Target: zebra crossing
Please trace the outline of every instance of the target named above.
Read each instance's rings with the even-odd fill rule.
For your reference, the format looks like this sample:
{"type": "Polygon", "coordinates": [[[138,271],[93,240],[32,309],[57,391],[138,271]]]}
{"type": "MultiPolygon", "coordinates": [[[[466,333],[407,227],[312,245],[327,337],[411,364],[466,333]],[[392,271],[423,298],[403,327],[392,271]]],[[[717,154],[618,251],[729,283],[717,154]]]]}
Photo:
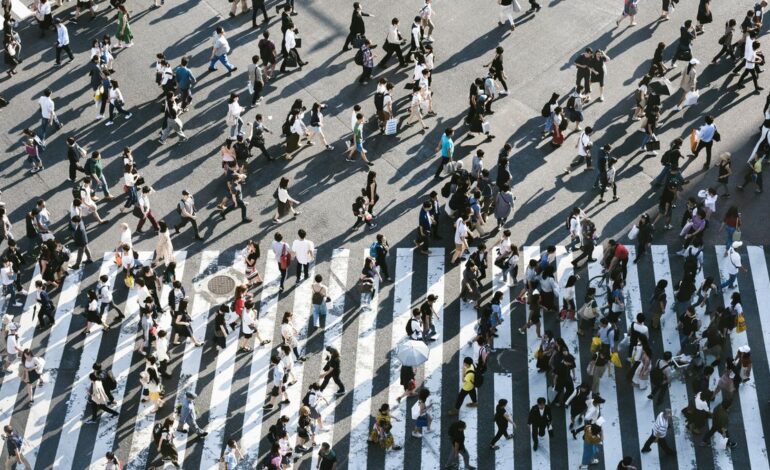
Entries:
{"type": "MultiPolygon", "coordinates": [[[[114,451],[133,469],[143,469],[159,462],[151,436],[152,425],[170,415],[184,391],[198,392],[199,422],[209,433],[204,439],[177,433],[176,446],[186,468],[217,468],[227,439],[237,439],[245,456],[243,468],[252,468],[263,460],[269,448],[264,436],[280,415],[290,416],[289,440],[296,440],[296,419],[306,387],[317,379],[327,345],[341,351],[347,395],[333,398],[334,386],[324,394],[329,403],[319,403],[325,429],[317,431],[316,442],[331,442],[340,455],[340,468],[442,468],[450,453],[447,428],[456,419],[464,420],[471,464],[480,468],[577,468],[582,458],[582,441],[571,439],[568,411],[552,406],[554,434],[540,439],[540,448],[534,452],[525,412],[540,396],[547,397],[551,378],[537,370],[534,352],[540,345],[533,326],[522,335],[514,334],[527,319],[528,307],[509,303],[522,288],[503,283],[498,267],[491,267],[484,301],[495,291],[503,291],[503,323],[483,386],[479,390],[479,408],[461,407],[458,418],[447,416],[462,382],[462,358],[472,355],[477,313],[472,305],[458,300],[463,269],[452,270],[446,251],[435,247],[427,258],[405,247],[392,250],[389,261],[394,264],[394,284],[381,283],[370,298],[363,298],[356,287],[360,269],[368,252],[338,248],[311,266],[310,277],[282,295],[277,291],[280,275],[275,255],[269,250],[260,267],[265,282],[254,298],[260,306],[259,333],[273,342],[240,358],[235,337],[228,337],[228,347],[218,352],[206,343],[201,349],[190,342],[171,350],[173,377],[166,385],[165,404],[157,414],[140,401],[141,387],[137,378],[145,359],[134,352],[138,326],[138,290],[124,288],[111,253],[105,253],[100,265],[73,270],[56,293],[56,324],[49,330],[35,332],[35,271],[26,287],[29,292],[21,309],[2,304],[20,326],[20,344],[35,349],[44,360],[47,383],[37,388],[32,403],[15,371],[4,376],[0,385],[0,420],[22,431],[28,445],[26,455],[33,469],[64,468],[100,468],[105,452],[114,451]],[[415,417],[411,412],[417,397],[396,401],[402,391],[395,349],[405,339],[404,326],[411,313],[430,293],[438,296],[437,341],[430,344],[430,359],[416,371],[421,384],[430,390],[435,407],[431,432],[418,439],[411,436],[415,417]],[[310,358],[294,367],[297,384],[288,388],[290,403],[274,411],[264,411],[270,354],[280,345],[280,314],[291,310],[301,336],[299,349],[310,358]],[[85,336],[82,299],[100,275],[107,275],[126,318],[120,327],[104,331],[97,325],[85,336]],[[112,370],[119,384],[114,394],[120,417],[102,416],[98,424],[86,425],[88,374],[96,360],[112,370]],[[366,441],[383,396],[391,406],[395,442],[405,450],[386,452],[366,441]],[[499,440],[499,451],[489,450],[489,431],[496,401],[507,398],[517,429],[513,440],[499,440]],[[320,329],[311,328],[310,287],[314,274],[321,274],[329,287],[330,309],[320,329]],[[389,354],[377,354],[379,344],[386,344],[389,354]],[[247,381],[236,379],[241,364],[247,381]]],[[[737,289],[742,295],[748,331],[730,337],[730,352],[747,343],[751,347],[754,364],[751,381],[740,386],[731,412],[730,435],[740,446],[730,450],[699,446],[702,437],[690,435],[681,413],[692,397],[691,386],[678,379],[673,382],[662,406],[654,406],[647,392],[625,383],[625,370],[611,368],[599,384],[603,398],[604,444],[599,456],[606,468],[613,468],[624,455],[631,455],[639,468],[769,469],[766,429],[770,424],[770,368],[770,278],[765,247],[751,245],[741,253],[749,272],[738,274],[737,289]],[[674,419],[669,438],[678,455],[668,457],[653,446],[651,453],[639,453],[656,415],[666,407],[673,409],[674,419]]],[[[195,256],[177,251],[177,275],[188,291],[194,337],[211,339],[206,333],[217,306],[191,287],[199,280],[230,267],[243,271],[242,254],[207,250],[195,256]]],[[[629,263],[625,294],[626,312],[620,323],[628,326],[646,306],[656,280],[667,279],[669,306],[673,303],[673,287],[683,262],[665,246],[654,245],[638,265],[629,263]]],[[[590,379],[585,372],[589,359],[590,335],[578,338],[576,324],[544,312],[541,327],[564,339],[579,364],[576,383],[590,379]]],[[[650,333],[655,359],[666,349],[676,355],[680,348],[675,314],[671,310],[662,316],[660,332],[650,333]]],[[[705,249],[704,270],[697,275],[699,284],[706,274],[717,278],[725,263],[723,246],[705,249]]],[[[572,255],[558,246],[556,279],[561,287],[573,272],[572,255]]],[[[599,263],[589,263],[587,271],[580,270],[576,299],[579,307],[591,279],[601,275],[599,263]]],[[[542,246],[524,246],[523,263],[539,258],[542,246]]],[[[317,454],[302,455],[295,468],[315,468],[317,454]]],[[[701,307],[696,310],[704,329],[709,319],[701,307]]],[[[152,252],[139,252],[142,264],[150,264],[152,252]]],[[[164,286],[161,299],[165,306],[169,286],[164,286]]],[[[728,303],[732,290],[725,289],[722,301],[728,303]]],[[[593,257],[601,258],[601,247],[597,247],[593,257]]],[[[629,246],[631,260],[637,255],[629,246]]]]}

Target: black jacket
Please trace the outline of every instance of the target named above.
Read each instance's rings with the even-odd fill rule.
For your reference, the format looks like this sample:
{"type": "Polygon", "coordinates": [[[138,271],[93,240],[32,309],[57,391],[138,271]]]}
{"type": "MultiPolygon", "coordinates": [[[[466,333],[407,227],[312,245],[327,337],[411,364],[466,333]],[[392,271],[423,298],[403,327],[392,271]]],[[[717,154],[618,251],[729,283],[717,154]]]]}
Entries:
{"type": "Polygon", "coordinates": [[[551,424],[552,420],[551,411],[548,405],[545,406],[543,415],[541,416],[538,406],[534,405],[530,410],[527,423],[538,428],[546,427],[551,424]]]}
{"type": "Polygon", "coordinates": [[[84,226],[81,221],[75,228],[73,234],[73,240],[75,245],[81,248],[85,247],[88,243],[88,238],[87,233],[84,226]]]}
{"type": "Polygon", "coordinates": [[[363,18],[365,16],[369,16],[369,14],[362,12],[358,10],[354,10],[352,14],[350,27],[349,29],[351,33],[365,35],[365,24],[363,18]]]}

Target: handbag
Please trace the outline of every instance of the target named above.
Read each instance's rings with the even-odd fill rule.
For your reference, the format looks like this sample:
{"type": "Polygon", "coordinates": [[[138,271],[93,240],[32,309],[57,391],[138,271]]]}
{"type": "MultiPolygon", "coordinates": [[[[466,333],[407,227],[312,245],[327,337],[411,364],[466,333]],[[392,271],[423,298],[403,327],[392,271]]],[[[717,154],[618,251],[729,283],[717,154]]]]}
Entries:
{"type": "Polygon", "coordinates": [[[302,47],[302,40],[300,37],[296,37],[295,40],[295,48],[297,48],[297,49],[302,47]]]}
{"type": "Polygon", "coordinates": [[[690,135],[690,148],[692,153],[695,153],[698,143],[699,139],[698,137],[697,130],[696,129],[692,129],[690,135]]]}
{"type": "Polygon", "coordinates": [[[130,270],[127,270],[124,279],[124,283],[126,287],[130,289],[134,287],[135,280],[130,270]]]}
{"type": "Polygon", "coordinates": [[[737,228],[733,234],[733,238],[732,236],[733,241],[741,241],[741,236],[742,234],[740,228],[737,228]]]}
{"type": "Polygon", "coordinates": [[[586,371],[586,372],[588,375],[593,377],[595,370],[596,365],[594,360],[591,360],[588,365],[586,371]]]}
{"type": "Polygon", "coordinates": [[[387,120],[385,128],[385,135],[395,135],[397,131],[397,125],[398,121],[396,118],[392,118],[387,120]]]}
{"type": "Polygon", "coordinates": [[[736,333],[742,333],[746,331],[747,329],[746,321],[744,315],[741,313],[736,316],[735,327],[736,333]]]}
{"type": "Polygon", "coordinates": [[[487,133],[489,133],[491,129],[491,123],[490,125],[489,121],[484,121],[481,126],[482,132],[486,134],[487,133]]]}
{"type": "Polygon", "coordinates": [[[121,267],[122,265],[122,254],[116,251],[114,259],[115,264],[117,267],[121,267]]]}
{"type": "Polygon", "coordinates": [[[289,266],[291,262],[291,255],[289,251],[287,249],[285,244],[282,249],[281,255],[279,261],[282,270],[286,270],[289,266]]]}
{"type": "Polygon", "coordinates": [[[619,352],[612,352],[610,358],[611,362],[615,365],[616,368],[621,368],[623,367],[622,362],[618,353],[619,352]]]}
{"type": "Polygon", "coordinates": [[[656,140],[651,140],[646,143],[645,147],[647,151],[655,151],[660,150],[661,146],[660,141],[656,140]]]}
{"type": "Polygon", "coordinates": [[[602,345],[602,342],[599,336],[594,336],[592,339],[590,347],[590,352],[593,353],[598,352],[602,345]]]}
{"type": "Polygon", "coordinates": [[[639,229],[638,225],[635,224],[631,229],[629,232],[628,237],[630,240],[634,240],[638,237],[639,229]]]}

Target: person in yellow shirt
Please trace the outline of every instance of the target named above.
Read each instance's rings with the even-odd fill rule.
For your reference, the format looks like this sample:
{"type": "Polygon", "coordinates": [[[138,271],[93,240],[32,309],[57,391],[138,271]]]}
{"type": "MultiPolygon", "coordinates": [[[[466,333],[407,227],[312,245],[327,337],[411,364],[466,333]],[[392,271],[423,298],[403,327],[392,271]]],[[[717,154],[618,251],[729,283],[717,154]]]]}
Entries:
{"type": "Polygon", "coordinates": [[[473,363],[473,359],[469,357],[465,357],[463,361],[463,365],[461,373],[463,380],[462,387],[457,398],[454,409],[449,412],[450,415],[455,415],[459,414],[459,410],[466,396],[470,395],[471,401],[467,406],[472,407],[477,407],[476,380],[476,371],[473,363]]]}

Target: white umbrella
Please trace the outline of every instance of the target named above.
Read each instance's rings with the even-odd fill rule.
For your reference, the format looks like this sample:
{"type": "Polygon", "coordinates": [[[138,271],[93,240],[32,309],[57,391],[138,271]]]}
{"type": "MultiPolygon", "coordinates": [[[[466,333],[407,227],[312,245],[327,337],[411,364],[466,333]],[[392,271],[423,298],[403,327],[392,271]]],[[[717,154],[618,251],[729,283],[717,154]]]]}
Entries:
{"type": "Polygon", "coordinates": [[[429,348],[423,341],[410,340],[398,347],[397,353],[397,357],[403,365],[412,367],[420,365],[426,362],[429,356],[429,348]]]}

